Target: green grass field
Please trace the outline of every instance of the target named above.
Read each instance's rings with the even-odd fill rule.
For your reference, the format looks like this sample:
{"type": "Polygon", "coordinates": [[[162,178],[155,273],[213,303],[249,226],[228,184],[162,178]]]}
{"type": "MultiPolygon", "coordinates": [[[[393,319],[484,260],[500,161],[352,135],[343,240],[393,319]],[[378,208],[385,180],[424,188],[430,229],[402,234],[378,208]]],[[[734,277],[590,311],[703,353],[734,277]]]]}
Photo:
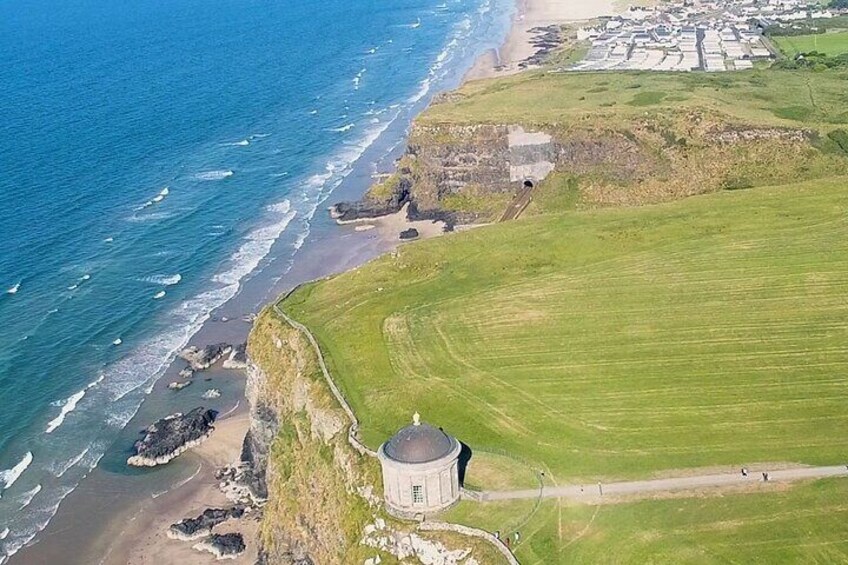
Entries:
{"type": "Polygon", "coordinates": [[[547,499],[533,514],[533,503],[528,501],[479,504],[464,502],[449,513],[448,519],[510,534],[518,527],[521,537],[514,553],[523,565],[563,563],[703,563],[848,563],[848,480],[831,479],[812,483],[796,485],[788,489],[770,488],[771,492],[759,492],[711,497],[641,501],[623,504],[598,506],[561,504],[547,499]]]}
{"type": "Polygon", "coordinates": [[[840,32],[794,36],[784,36],[771,38],[786,55],[791,56],[801,53],[806,53],[815,51],[833,56],[848,52],[848,31],[838,31],[840,32]]]}
{"type": "Polygon", "coordinates": [[[524,73],[494,81],[474,81],[466,84],[441,103],[433,105],[416,119],[416,123],[427,125],[437,124],[489,123],[558,124],[576,126],[590,124],[605,128],[614,128],[648,112],[666,113],[696,109],[711,113],[721,124],[752,123],[761,126],[769,125],[830,124],[848,123],[848,95],[845,88],[846,72],[813,73],[793,71],[763,70],[729,73],[659,73],[641,72],[548,74],[539,72],[524,73]]]}
{"type": "Polygon", "coordinates": [[[476,449],[507,454],[546,470],[560,482],[652,476],[673,469],[781,461],[828,465],[845,461],[848,436],[848,180],[842,178],[796,185],[724,192],[651,207],[603,210],[544,216],[482,228],[408,246],[352,272],[298,290],[282,306],[314,331],[326,354],[331,369],[362,422],[363,439],[375,448],[417,411],[476,449]]]}

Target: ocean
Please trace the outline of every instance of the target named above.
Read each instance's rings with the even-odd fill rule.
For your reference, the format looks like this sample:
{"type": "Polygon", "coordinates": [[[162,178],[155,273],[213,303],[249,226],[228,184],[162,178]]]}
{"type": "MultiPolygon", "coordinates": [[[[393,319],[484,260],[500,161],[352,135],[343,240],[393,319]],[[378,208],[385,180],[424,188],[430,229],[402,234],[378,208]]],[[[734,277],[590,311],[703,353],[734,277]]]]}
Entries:
{"type": "MultiPolygon", "coordinates": [[[[502,43],[514,6],[512,0],[315,0],[302,2],[265,0],[78,0],[74,2],[11,0],[0,4],[0,242],[0,563],[35,540],[66,498],[114,445],[174,356],[216,311],[273,263],[281,276],[298,261],[298,253],[339,186],[357,170],[361,178],[401,143],[410,121],[438,91],[454,87],[479,54],[502,43]]],[[[245,305],[245,315],[262,304],[245,305]]]]}

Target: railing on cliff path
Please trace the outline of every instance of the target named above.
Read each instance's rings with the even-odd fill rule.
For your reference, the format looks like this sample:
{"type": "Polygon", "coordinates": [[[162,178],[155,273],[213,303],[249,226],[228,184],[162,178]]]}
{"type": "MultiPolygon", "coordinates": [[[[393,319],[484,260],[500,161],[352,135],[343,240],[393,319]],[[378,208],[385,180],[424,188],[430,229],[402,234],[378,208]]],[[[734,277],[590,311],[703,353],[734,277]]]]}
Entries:
{"type": "MultiPolygon", "coordinates": [[[[357,450],[360,454],[369,456],[376,457],[377,453],[369,448],[358,438],[359,422],[347,401],[332,378],[327,368],[325,360],[316,339],[310,331],[305,326],[294,320],[279,308],[278,303],[274,303],[273,310],[291,326],[305,335],[315,352],[323,375],[332,393],[350,420],[350,425],[348,431],[348,440],[352,447],[357,450]]],[[[286,298],[300,286],[293,288],[284,298],[286,298]]]]}
{"type": "MultiPolygon", "coordinates": [[[[321,371],[332,393],[350,420],[350,426],[348,432],[348,440],[352,447],[362,455],[376,457],[377,453],[366,446],[358,437],[359,423],[352,409],[331,376],[317,340],[308,328],[290,317],[279,307],[279,303],[286,299],[302,285],[298,285],[291,290],[281,299],[273,305],[273,311],[292,327],[306,336],[316,354],[321,371]]],[[[508,547],[499,539],[490,533],[483,530],[463,525],[437,521],[425,521],[418,524],[418,529],[424,531],[450,531],[477,538],[487,541],[495,547],[497,551],[503,555],[509,565],[520,565],[508,547]]]]}

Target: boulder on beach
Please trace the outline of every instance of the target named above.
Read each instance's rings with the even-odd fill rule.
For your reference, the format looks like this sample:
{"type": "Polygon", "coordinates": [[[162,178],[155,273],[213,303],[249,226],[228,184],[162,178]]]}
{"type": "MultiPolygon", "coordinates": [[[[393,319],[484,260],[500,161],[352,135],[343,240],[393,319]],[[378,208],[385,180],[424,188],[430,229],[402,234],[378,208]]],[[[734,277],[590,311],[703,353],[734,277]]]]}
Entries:
{"type": "Polygon", "coordinates": [[[185,414],[176,413],[159,420],[144,430],[144,437],[135,442],[134,448],[136,453],[126,461],[131,466],[150,467],[167,463],[185,451],[201,443],[210,436],[214,428],[213,423],[217,414],[214,410],[198,407],[185,414]]]}
{"type": "Polygon", "coordinates": [[[201,514],[195,518],[190,518],[184,519],[177,523],[171,525],[167,533],[168,537],[184,541],[191,541],[211,535],[214,527],[228,520],[241,518],[245,512],[244,506],[235,506],[227,509],[213,508],[208,508],[201,514]]]}
{"type": "Polygon", "coordinates": [[[226,534],[213,534],[208,538],[194,545],[194,549],[211,553],[219,560],[226,559],[235,559],[246,550],[242,534],[238,533],[228,533],[226,534]]]}
{"type": "Polygon", "coordinates": [[[399,237],[400,240],[411,240],[419,238],[419,231],[415,228],[410,228],[400,232],[399,237]]]}
{"type": "Polygon", "coordinates": [[[219,389],[212,388],[207,390],[202,394],[202,398],[207,399],[213,399],[218,398],[222,395],[219,389]]]}
{"type": "Polygon", "coordinates": [[[180,352],[179,356],[188,362],[193,371],[203,371],[211,366],[232,350],[232,346],[223,342],[218,344],[208,345],[202,348],[194,346],[189,347],[180,352]]]}
{"type": "Polygon", "coordinates": [[[227,369],[247,369],[247,350],[246,352],[247,344],[243,343],[232,348],[228,359],[223,362],[223,367],[227,369]]]}
{"type": "Polygon", "coordinates": [[[187,366],[180,371],[178,375],[181,378],[187,378],[185,379],[192,377],[194,373],[194,370],[189,366],[187,366]]]}
{"type": "Polygon", "coordinates": [[[173,390],[177,391],[187,387],[187,386],[191,385],[193,381],[189,380],[184,381],[176,381],[169,383],[167,388],[173,390]]]}

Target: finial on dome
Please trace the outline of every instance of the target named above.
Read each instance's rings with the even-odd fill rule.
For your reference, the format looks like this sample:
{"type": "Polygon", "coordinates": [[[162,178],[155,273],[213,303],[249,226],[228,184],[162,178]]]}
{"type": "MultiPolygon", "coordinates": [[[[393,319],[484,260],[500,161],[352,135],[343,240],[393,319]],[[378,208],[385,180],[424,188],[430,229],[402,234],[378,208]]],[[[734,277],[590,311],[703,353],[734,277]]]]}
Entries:
{"type": "Polygon", "coordinates": [[[416,411],[413,415],[413,425],[418,426],[420,425],[420,414],[416,411]]]}

